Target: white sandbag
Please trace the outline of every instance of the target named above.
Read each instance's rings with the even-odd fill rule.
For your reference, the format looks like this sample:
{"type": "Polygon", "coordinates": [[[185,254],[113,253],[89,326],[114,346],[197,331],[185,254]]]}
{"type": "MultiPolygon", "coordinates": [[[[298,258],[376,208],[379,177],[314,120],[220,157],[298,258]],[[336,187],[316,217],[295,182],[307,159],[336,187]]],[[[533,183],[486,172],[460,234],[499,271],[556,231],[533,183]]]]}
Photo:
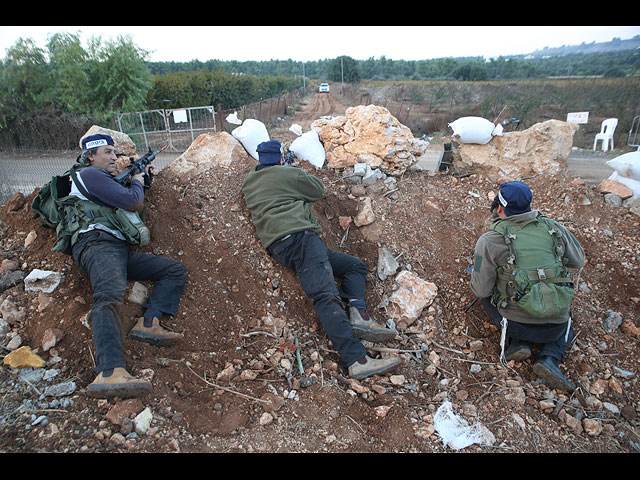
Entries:
{"type": "Polygon", "coordinates": [[[254,159],[259,160],[258,154],[256,150],[257,146],[261,143],[270,140],[266,127],[262,122],[254,119],[246,119],[241,125],[232,131],[231,135],[239,141],[245,149],[254,159]]]}
{"type": "Polygon", "coordinates": [[[623,176],[615,171],[610,175],[609,179],[620,183],[626,186],[632,190],[634,196],[640,196],[640,180],[636,180],[628,177],[623,176]]]}
{"type": "Polygon", "coordinates": [[[300,125],[296,124],[292,124],[289,130],[298,136],[301,136],[303,133],[302,128],[300,125]]]}
{"type": "Polygon", "coordinates": [[[298,159],[307,161],[317,168],[322,168],[325,162],[326,156],[324,148],[319,138],[318,134],[315,130],[311,130],[297,137],[290,145],[289,150],[293,152],[298,159]]]}
{"type": "Polygon", "coordinates": [[[494,135],[502,135],[502,127],[498,128],[490,121],[480,117],[462,117],[449,124],[454,133],[453,137],[460,143],[486,144],[492,139],[494,135]]]}
{"type": "Polygon", "coordinates": [[[624,154],[606,162],[606,164],[616,171],[621,176],[636,180],[640,180],[640,152],[638,151],[624,154]]]}

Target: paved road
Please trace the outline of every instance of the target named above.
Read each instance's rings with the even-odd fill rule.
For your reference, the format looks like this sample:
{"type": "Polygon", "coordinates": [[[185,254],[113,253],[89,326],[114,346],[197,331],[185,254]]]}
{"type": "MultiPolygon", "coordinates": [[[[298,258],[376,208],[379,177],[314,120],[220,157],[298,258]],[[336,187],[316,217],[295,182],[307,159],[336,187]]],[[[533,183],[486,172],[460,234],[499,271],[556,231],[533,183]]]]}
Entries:
{"type": "Polygon", "coordinates": [[[607,161],[619,156],[624,152],[595,152],[587,150],[573,150],[567,160],[567,168],[570,175],[581,177],[587,185],[598,185],[604,179],[609,177],[613,171],[610,167],[606,165],[607,161]]]}
{"type": "MultiPolygon", "coordinates": [[[[70,167],[76,161],[72,154],[58,154],[51,152],[40,155],[32,153],[26,154],[0,154],[0,204],[4,204],[16,190],[28,195],[36,188],[50,181],[51,177],[62,173],[70,167]]],[[[589,185],[597,185],[604,179],[609,177],[613,170],[605,164],[605,162],[622,154],[622,152],[594,152],[586,150],[573,150],[569,156],[567,163],[569,173],[574,176],[579,176],[589,185]]],[[[180,153],[163,153],[158,155],[154,162],[158,171],[178,157],[180,153]]]]}

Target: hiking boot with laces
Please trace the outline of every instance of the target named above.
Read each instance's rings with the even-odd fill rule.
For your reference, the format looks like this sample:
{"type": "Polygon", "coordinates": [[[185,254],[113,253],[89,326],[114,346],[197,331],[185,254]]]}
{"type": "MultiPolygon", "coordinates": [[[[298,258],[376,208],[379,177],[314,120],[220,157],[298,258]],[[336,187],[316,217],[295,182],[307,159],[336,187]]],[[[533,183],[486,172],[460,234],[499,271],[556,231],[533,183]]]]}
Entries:
{"type": "Polygon", "coordinates": [[[390,372],[401,364],[402,360],[398,358],[374,359],[366,355],[363,359],[357,361],[348,368],[349,377],[359,380],[366,378],[373,375],[381,375],[390,372]]]}
{"type": "Polygon", "coordinates": [[[534,372],[540,377],[545,380],[546,385],[553,389],[557,389],[571,392],[575,390],[574,386],[561,372],[557,364],[557,360],[550,356],[541,356],[538,360],[532,367],[534,372]]]}
{"type": "Polygon", "coordinates": [[[161,326],[158,318],[154,316],[151,326],[145,326],[144,318],[139,318],[136,324],[129,333],[127,337],[161,347],[168,347],[174,345],[178,339],[184,338],[182,334],[171,332],[161,326]]]}
{"type": "Polygon", "coordinates": [[[99,398],[110,398],[114,397],[125,398],[132,398],[145,395],[151,391],[151,384],[147,381],[136,378],[132,376],[122,367],[113,368],[111,375],[106,371],[101,372],[91,384],[87,388],[87,394],[92,397],[99,398]]]}
{"type": "Polygon", "coordinates": [[[356,337],[368,341],[377,343],[391,340],[399,333],[395,330],[379,324],[368,316],[368,312],[364,309],[360,309],[353,306],[349,306],[349,317],[353,332],[356,337]]]}

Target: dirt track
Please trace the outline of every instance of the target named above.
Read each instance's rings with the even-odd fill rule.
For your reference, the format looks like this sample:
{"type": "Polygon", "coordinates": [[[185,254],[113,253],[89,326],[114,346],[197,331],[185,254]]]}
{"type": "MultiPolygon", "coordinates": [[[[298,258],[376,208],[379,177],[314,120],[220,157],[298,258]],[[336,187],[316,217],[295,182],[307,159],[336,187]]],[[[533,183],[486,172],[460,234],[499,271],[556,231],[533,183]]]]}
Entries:
{"type": "MultiPolygon", "coordinates": [[[[436,301],[411,328],[386,345],[371,345],[371,355],[398,355],[404,360],[397,377],[384,376],[350,383],[293,273],[274,263],[258,243],[238,186],[255,164],[248,156],[246,163],[212,171],[188,183],[159,173],[147,198],[152,245],[143,249],[184,261],[190,273],[179,312],[166,326],[186,334],[183,342],[167,350],[125,340],[127,362],[133,374],[153,373],[153,391],[148,397],[130,402],[105,402],[86,397],[81,391],[92,380],[93,348],[90,330],[81,322],[92,305],[91,290],[84,274],[64,255],[50,253],[54,233],[38,225],[27,205],[15,211],[0,210],[5,236],[0,238],[5,257],[28,266],[66,272],[64,284],[47,299],[16,286],[2,294],[25,310],[14,330],[47,361],[60,356],[58,381],[74,380],[79,388],[70,407],[53,408],[6,367],[1,368],[3,405],[0,450],[6,452],[407,452],[448,452],[434,428],[434,414],[444,399],[452,400],[455,411],[472,423],[482,423],[495,435],[495,444],[467,447],[474,452],[634,452],[638,441],[638,336],[629,328],[606,333],[601,327],[609,309],[620,312],[625,321],[637,324],[638,300],[638,220],[621,209],[605,203],[591,186],[572,183],[573,177],[532,178],[535,207],[565,222],[586,249],[588,261],[579,278],[590,291],[580,291],[574,304],[578,337],[561,368],[582,388],[574,394],[552,391],[538,382],[528,361],[503,367],[498,361],[498,334],[480,308],[462,313],[472,299],[464,269],[470,265],[474,242],[487,228],[487,194],[498,187],[482,176],[406,174],[398,183],[398,200],[391,199],[376,185],[367,191],[375,206],[376,222],[366,228],[342,230],[337,217],[355,215],[360,205],[337,171],[315,171],[327,187],[327,195],[313,206],[328,246],[362,257],[371,272],[366,304],[379,320],[387,318],[383,298],[393,290],[393,280],[380,281],[375,274],[379,246],[385,246],[418,276],[439,286],[436,301]],[[147,406],[154,415],[151,434],[131,435],[131,420],[147,406]],[[60,328],[65,334],[52,353],[39,348],[46,328],[60,328]],[[305,375],[315,377],[313,386],[300,389],[293,344],[298,338],[305,375]],[[38,234],[34,244],[24,249],[25,236],[32,230],[38,234]],[[601,427],[587,433],[583,418],[601,427]],[[26,397],[32,399],[32,409],[18,408],[26,397]],[[127,419],[113,415],[117,408],[129,411],[127,419]],[[576,199],[586,195],[592,204],[584,207],[576,199]],[[621,377],[617,369],[634,372],[631,378],[621,377]],[[48,422],[31,423],[44,412],[48,422]],[[619,414],[603,407],[605,403],[619,409],[619,414]]],[[[321,115],[342,113],[346,107],[328,95],[314,95],[292,121],[307,130],[311,121],[321,115]]],[[[124,311],[124,331],[130,330],[140,307],[127,301],[124,311]]],[[[284,143],[295,138],[286,124],[270,134],[284,143]]]]}

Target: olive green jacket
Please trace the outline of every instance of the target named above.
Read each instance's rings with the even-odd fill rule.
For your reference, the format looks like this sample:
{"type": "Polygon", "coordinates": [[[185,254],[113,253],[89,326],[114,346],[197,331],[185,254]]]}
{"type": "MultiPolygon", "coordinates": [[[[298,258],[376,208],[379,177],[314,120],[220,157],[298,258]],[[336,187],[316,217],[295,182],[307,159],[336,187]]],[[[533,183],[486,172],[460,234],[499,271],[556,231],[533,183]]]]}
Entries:
{"type": "Polygon", "coordinates": [[[311,210],[311,203],[321,199],[325,193],[325,189],[321,181],[298,167],[281,165],[265,166],[260,165],[247,175],[241,187],[257,234],[264,248],[268,248],[273,243],[286,235],[306,230],[314,231],[319,234],[322,230],[311,210]]]}

